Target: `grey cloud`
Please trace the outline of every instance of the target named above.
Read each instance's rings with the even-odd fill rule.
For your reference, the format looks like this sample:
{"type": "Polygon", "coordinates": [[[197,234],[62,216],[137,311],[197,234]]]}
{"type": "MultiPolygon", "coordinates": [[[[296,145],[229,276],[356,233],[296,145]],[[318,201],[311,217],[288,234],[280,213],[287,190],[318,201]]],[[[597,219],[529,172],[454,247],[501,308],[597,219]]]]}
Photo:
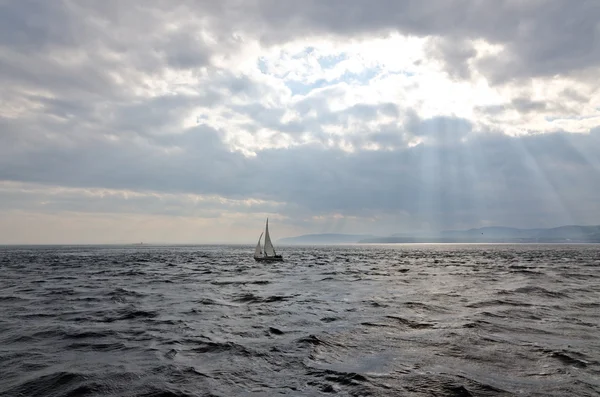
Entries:
{"type": "Polygon", "coordinates": [[[295,123],[282,123],[281,120],[285,113],[285,110],[281,108],[269,108],[259,103],[251,103],[253,104],[241,105],[235,105],[231,106],[231,109],[241,114],[249,116],[261,126],[284,132],[292,132],[297,131],[295,123]]]}
{"type": "MultiPolygon", "coordinates": [[[[377,35],[393,31],[432,37],[430,53],[444,60],[451,77],[468,78],[470,71],[467,62],[475,53],[468,40],[481,37],[508,47],[500,56],[482,60],[477,66],[496,82],[513,78],[571,72],[598,65],[600,54],[595,39],[594,22],[600,14],[596,1],[567,2],[563,1],[527,3],[503,2],[482,3],[463,0],[426,2],[399,2],[383,0],[368,4],[362,1],[300,2],[283,1],[165,2],[161,1],[133,2],[48,2],[30,1],[2,3],[0,30],[0,80],[10,101],[19,101],[22,89],[52,92],[53,99],[59,101],[84,101],[131,100],[133,87],[145,85],[145,79],[160,75],[169,67],[194,70],[201,67],[210,67],[212,56],[216,53],[226,56],[244,44],[243,37],[257,37],[267,44],[320,34],[331,34],[343,36],[377,35]],[[212,36],[215,42],[207,43],[201,31],[212,36]]],[[[220,81],[233,96],[243,94],[248,100],[264,95],[248,77],[215,76],[214,81],[220,81]]],[[[301,114],[324,107],[311,97],[309,107],[299,103],[296,108],[301,114]]],[[[289,125],[288,132],[301,131],[299,125],[289,125]]],[[[323,91],[335,95],[335,87],[323,91]]],[[[521,109],[525,103],[515,103],[521,109]]]]}
{"type": "Polygon", "coordinates": [[[80,54],[88,60],[80,64],[72,64],[60,59],[52,59],[41,53],[30,55],[9,53],[6,55],[0,53],[0,82],[6,91],[16,94],[23,90],[31,92],[41,92],[48,91],[63,97],[76,97],[80,100],[91,100],[99,97],[112,98],[126,95],[118,85],[113,76],[106,72],[116,69],[114,62],[103,59],[99,56],[80,54]]]}
{"type": "Polygon", "coordinates": [[[510,41],[507,52],[500,54],[498,58],[484,60],[481,66],[485,69],[493,81],[502,82],[518,76],[551,76],[557,74],[567,74],[593,67],[597,67],[600,61],[600,48],[597,44],[599,36],[597,22],[600,15],[600,4],[594,0],[577,2],[563,1],[555,1],[539,2],[537,6],[530,7],[535,14],[528,14],[519,17],[519,25],[514,31],[510,41]]]}
{"type": "Polygon", "coordinates": [[[346,112],[364,120],[372,120],[378,118],[379,115],[394,117],[398,117],[400,114],[398,110],[397,105],[393,103],[384,103],[380,104],[374,105],[360,104],[353,105],[346,112]]]}
{"type": "MultiPolygon", "coordinates": [[[[398,150],[407,146],[410,135],[396,123],[381,124],[375,132],[365,132],[359,133],[350,137],[346,138],[355,148],[362,148],[372,143],[380,145],[381,149],[388,150],[398,150]]],[[[338,146],[341,142],[337,142],[338,146]]]]}
{"type": "MultiPolygon", "coordinates": [[[[388,152],[360,152],[354,155],[335,154],[315,149],[296,149],[283,152],[275,151],[264,153],[265,169],[273,169],[278,181],[295,180],[295,185],[279,192],[283,200],[303,200],[303,204],[314,210],[354,213],[374,208],[384,212],[406,211],[413,214],[418,213],[433,222],[440,218],[446,227],[461,217],[482,217],[496,213],[496,222],[521,222],[517,216],[523,216],[535,224],[543,221],[538,207],[552,206],[561,201],[569,211],[578,208],[579,203],[589,211],[600,187],[596,172],[573,154],[578,152],[591,161],[599,161],[588,145],[596,148],[599,142],[589,137],[572,137],[559,134],[546,138],[539,136],[520,138],[511,138],[500,135],[470,138],[467,142],[450,145],[425,145],[388,152]],[[547,155],[544,150],[547,145],[554,146],[554,156],[547,155]],[[509,209],[500,216],[500,208],[509,209]],[[572,147],[565,146],[563,140],[569,142],[572,147]]],[[[562,212],[554,206],[553,210],[562,212]]]]}
{"type": "Polygon", "coordinates": [[[488,105],[486,106],[479,106],[475,107],[475,111],[479,113],[493,115],[497,115],[503,113],[509,108],[505,105],[488,105]]]}
{"type": "Polygon", "coordinates": [[[341,95],[345,91],[333,88],[320,91],[307,96],[289,108],[300,114],[301,120],[283,122],[282,119],[285,113],[285,109],[268,107],[259,103],[255,103],[244,105],[234,105],[230,108],[249,117],[257,124],[248,124],[243,127],[253,132],[259,127],[267,128],[287,134],[292,137],[297,138],[307,132],[323,141],[332,138],[324,132],[323,127],[334,125],[347,128],[352,120],[359,120],[363,122],[376,121],[382,116],[397,118],[401,118],[401,113],[396,104],[392,103],[366,104],[356,104],[341,110],[332,111],[329,107],[327,99],[335,95],[341,95]]]}
{"type": "Polygon", "coordinates": [[[470,79],[471,75],[469,60],[478,54],[472,44],[468,41],[449,37],[437,37],[430,40],[431,49],[428,51],[430,55],[445,62],[445,67],[451,78],[462,80],[466,80],[470,79]]]}
{"type": "Polygon", "coordinates": [[[409,132],[416,136],[433,139],[439,143],[445,143],[457,141],[472,131],[473,127],[472,123],[468,120],[460,118],[444,116],[439,116],[424,120],[419,117],[413,112],[409,112],[404,128],[409,132]]]}
{"type": "MultiPolygon", "coordinates": [[[[81,101],[103,103],[133,99],[135,88],[145,88],[147,80],[163,74],[169,68],[195,68],[209,65],[211,56],[215,49],[208,45],[199,35],[202,25],[182,7],[167,7],[166,3],[106,2],[76,2],[58,1],[50,3],[42,1],[25,0],[21,2],[5,2],[0,5],[0,80],[6,96],[12,101],[18,101],[24,92],[34,92],[41,96],[47,95],[58,101],[81,101]],[[180,26],[177,30],[168,27],[169,18],[180,26]]],[[[219,44],[218,50],[227,50],[236,40],[224,39],[219,44]]]]}
{"type": "Polygon", "coordinates": [[[531,2],[454,0],[439,0],[424,2],[402,2],[387,0],[368,2],[358,0],[328,1],[257,0],[245,2],[231,1],[166,2],[162,1],[132,2],[70,2],[50,3],[39,1],[5,2],[2,7],[1,44],[12,47],[31,48],[30,53],[49,46],[75,47],[95,51],[107,48],[115,50],[129,61],[142,57],[143,61],[135,64],[149,72],[157,72],[161,62],[185,68],[210,64],[211,52],[220,51],[225,54],[243,43],[233,32],[261,39],[267,45],[302,37],[320,35],[357,36],[386,34],[393,31],[420,36],[435,36],[440,37],[432,50],[445,58],[449,71],[459,77],[468,77],[465,61],[474,55],[466,40],[481,38],[506,46],[505,53],[482,60],[478,65],[493,81],[500,82],[515,78],[543,75],[566,74],[598,65],[600,61],[600,47],[596,45],[598,38],[597,21],[600,16],[600,4],[595,0],[568,1],[564,0],[531,2]],[[213,48],[197,35],[202,28],[213,35],[219,48],[213,48]],[[181,26],[173,32],[165,28],[165,21],[174,21],[181,26]],[[155,58],[163,51],[166,59],[155,58]]]}
{"type": "MultiPolygon", "coordinates": [[[[75,117],[82,118],[89,120],[94,118],[94,109],[93,105],[85,101],[63,98],[54,98],[37,95],[24,95],[27,99],[42,106],[45,115],[52,116],[62,119],[71,119],[75,117]]],[[[96,121],[100,121],[97,118],[96,121]]]]}
{"type": "Polygon", "coordinates": [[[171,95],[140,99],[116,106],[106,118],[105,121],[107,130],[121,133],[132,131],[140,135],[148,135],[156,133],[164,134],[168,131],[178,132],[182,129],[179,123],[184,115],[197,107],[211,107],[220,101],[223,95],[211,89],[207,89],[199,95],[171,95]]]}
{"type": "MultiPolygon", "coordinates": [[[[600,64],[600,48],[595,44],[598,39],[597,21],[600,16],[600,4],[593,0],[573,2],[564,0],[528,2],[501,1],[485,2],[467,0],[415,2],[402,2],[383,0],[368,3],[360,0],[320,2],[315,0],[302,2],[282,1],[254,1],[242,6],[250,22],[241,24],[251,32],[258,30],[262,39],[268,43],[317,34],[330,34],[342,36],[378,35],[394,31],[421,36],[448,36],[461,40],[483,38],[495,44],[504,44],[507,50],[500,55],[484,59],[477,65],[495,82],[502,82],[516,78],[570,73],[600,64]]],[[[442,45],[441,54],[445,56],[450,70],[465,76],[465,60],[472,55],[472,50],[461,44],[460,46],[442,45]]]]}
{"type": "Polygon", "coordinates": [[[304,117],[315,126],[312,132],[319,132],[322,126],[333,125],[348,128],[353,120],[359,120],[363,122],[377,121],[382,116],[393,117],[397,118],[401,115],[398,106],[392,103],[381,103],[377,104],[356,104],[342,110],[337,111],[333,111],[326,107],[316,106],[313,108],[315,112],[315,116],[311,117],[304,117]]]}
{"type": "MultiPolygon", "coordinates": [[[[600,135],[596,133],[586,135],[562,133],[511,138],[500,134],[468,134],[466,140],[433,141],[410,148],[398,147],[388,151],[358,151],[350,153],[313,145],[260,151],[254,159],[232,152],[222,143],[219,132],[198,126],[180,135],[171,135],[155,138],[153,147],[134,143],[113,145],[107,143],[93,147],[24,149],[0,159],[0,179],[81,187],[98,187],[179,193],[215,194],[231,198],[251,197],[285,203],[307,213],[326,213],[337,212],[347,215],[406,212],[445,229],[478,218],[505,224],[532,225],[546,224],[546,218],[552,211],[577,223],[595,221],[594,203],[600,200],[599,157],[600,135]],[[174,157],[158,149],[174,146],[184,149],[174,157]]],[[[424,120],[421,124],[428,134],[441,122],[424,120]]],[[[467,131],[460,121],[445,121],[441,123],[454,123],[467,131]]]]}
{"type": "Polygon", "coordinates": [[[35,52],[49,46],[53,47],[60,46],[73,46],[78,44],[76,32],[85,29],[85,25],[73,17],[63,2],[48,2],[41,0],[23,0],[18,2],[6,1],[0,2],[0,45],[17,47],[22,51],[35,52]]]}
{"type": "Polygon", "coordinates": [[[579,113],[582,102],[588,100],[576,93],[563,93],[560,98],[549,100],[532,100],[531,98],[524,96],[514,98],[508,103],[501,105],[478,106],[473,109],[482,115],[496,116],[509,111],[515,110],[522,114],[536,113],[536,112],[548,114],[557,117],[557,115],[566,115],[571,116],[579,113]]]}
{"type": "Polygon", "coordinates": [[[164,53],[166,64],[173,67],[183,69],[191,69],[204,66],[210,64],[211,48],[199,34],[195,29],[189,29],[192,31],[187,31],[185,25],[173,33],[165,35],[157,44],[156,50],[164,53]]]}
{"type": "MultiPolygon", "coordinates": [[[[566,74],[597,66],[600,59],[593,22],[598,19],[598,2],[484,2],[463,0],[422,2],[374,1],[232,1],[64,2],[22,1],[0,3],[0,81],[3,99],[11,103],[30,101],[41,108],[21,117],[0,119],[0,179],[54,185],[222,195],[231,198],[253,197],[289,203],[288,211],[319,213],[341,212],[346,215],[405,212],[445,228],[482,219],[517,226],[539,225],[561,216],[576,223],[597,222],[600,187],[599,132],[575,136],[564,133],[513,138],[497,134],[474,135],[470,121],[442,116],[425,120],[392,104],[360,105],[341,111],[330,111],[327,100],[344,92],[340,86],[316,90],[293,107],[305,119],[291,123],[282,122],[282,109],[256,104],[240,106],[234,109],[253,118],[253,128],[264,126],[295,136],[308,131],[323,141],[347,139],[355,146],[355,153],[309,145],[260,151],[254,159],[232,151],[222,141],[224,133],[202,125],[185,130],[174,124],[189,109],[226,102],[233,94],[249,103],[269,94],[269,88],[249,78],[210,68],[214,54],[226,55],[244,44],[234,33],[261,39],[266,45],[314,35],[371,36],[397,31],[420,36],[443,36],[432,49],[456,78],[468,78],[467,61],[474,55],[467,40],[481,38],[507,46],[504,54],[475,64],[496,82],[541,75],[566,74]],[[206,68],[207,77],[197,97],[181,96],[140,99],[133,92],[171,67],[192,70],[206,68]],[[347,125],[352,118],[371,120],[383,115],[400,120],[392,123],[342,139],[323,134],[323,125],[347,125]],[[359,149],[370,142],[386,147],[387,151],[368,151],[359,149]],[[408,148],[408,140],[419,136],[425,142],[408,148]],[[198,35],[201,29],[213,36],[214,44],[198,35]]],[[[511,104],[523,112],[554,107],[522,97],[511,104]]],[[[83,205],[74,199],[57,203],[55,209],[83,205]]],[[[501,108],[487,108],[482,111],[499,112],[501,108]]],[[[98,203],[104,211],[112,206],[98,203]]]]}
{"type": "Polygon", "coordinates": [[[279,203],[263,202],[226,201],[219,198],[213,198],[209,197],[201,198],[185,195],[171,195],[152,192],[111,191],[91,191],[87,189],[52,189],[37,185],[24,187],[20,186],[4,187],[0,184],[0,212],[13,210],[47,213],[79,212],[84,213],[135,214],[147,214],[177,216],[215,218],[225,211],[242,212],[269,212],[281,210],[285,210],[285,206],[279,203]]]}
{"type": "Polygon", "coordinates": [[[528,98],[521,97],[519,98],[515,98],[512,100],[512,104],[516,110],[522,113],[527,113],[544,110],[546,109],[547,105],[544,101],[534,101],[528,98]]]}
{"type": "Polygon", "coordinates": [[[589,102],[590,98],[586,95],[573,89],[569,88],[563,90],[561,94],[565,98],[580,103],[584,103],[589,102]]]}

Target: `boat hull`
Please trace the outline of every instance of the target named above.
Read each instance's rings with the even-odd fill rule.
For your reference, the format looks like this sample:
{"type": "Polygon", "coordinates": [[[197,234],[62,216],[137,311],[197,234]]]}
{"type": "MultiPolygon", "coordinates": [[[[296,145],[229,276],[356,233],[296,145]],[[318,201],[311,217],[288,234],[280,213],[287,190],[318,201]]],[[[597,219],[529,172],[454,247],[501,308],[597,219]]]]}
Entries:
{"type": "Polygon", "coordinates": [[[254,257],[255,261],[260,262],[281,262],[283,261],[283,257],[281,255],[277,255],[275,256],[270,256],[254,257]]]}

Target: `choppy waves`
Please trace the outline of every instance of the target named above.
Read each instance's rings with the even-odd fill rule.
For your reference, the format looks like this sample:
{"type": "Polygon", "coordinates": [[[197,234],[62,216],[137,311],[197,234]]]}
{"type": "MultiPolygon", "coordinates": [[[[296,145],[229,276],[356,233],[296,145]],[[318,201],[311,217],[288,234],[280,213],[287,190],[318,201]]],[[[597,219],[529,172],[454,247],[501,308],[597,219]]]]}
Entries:
{"type": "Polygon", "coordinates": [[[600,392],[600,246],[594,245],[407,245],[395,246],[296,248],[281,249],[288,260],[275,264],[257,264],[250,258],[252,247],[0,247],[0,396],[144,396],[148,397],[304,395],[375,396],[597,396],[600,392]]]}

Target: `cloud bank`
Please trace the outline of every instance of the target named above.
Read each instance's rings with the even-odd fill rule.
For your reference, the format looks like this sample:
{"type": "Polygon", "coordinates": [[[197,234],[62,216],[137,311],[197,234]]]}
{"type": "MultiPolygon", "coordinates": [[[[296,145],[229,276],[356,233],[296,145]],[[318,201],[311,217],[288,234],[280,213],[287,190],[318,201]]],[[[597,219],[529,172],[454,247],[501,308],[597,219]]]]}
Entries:
{"type": "Polygon", "coordinates": [[[221,1],[47,2],[30,0],[17,2],[0,1],[0,220],[0,243],[73,242],[252,242],[266,215],[274,219],[278,237],[309,232],[388,233],[503,225],[519,227],[545,227],[563,224],[600,224],[600,101],[595,77],[600,70],[599,28],[600,6],[594,1],[479,2],[466,0],[417,2],[373,1],[221,1]]]}

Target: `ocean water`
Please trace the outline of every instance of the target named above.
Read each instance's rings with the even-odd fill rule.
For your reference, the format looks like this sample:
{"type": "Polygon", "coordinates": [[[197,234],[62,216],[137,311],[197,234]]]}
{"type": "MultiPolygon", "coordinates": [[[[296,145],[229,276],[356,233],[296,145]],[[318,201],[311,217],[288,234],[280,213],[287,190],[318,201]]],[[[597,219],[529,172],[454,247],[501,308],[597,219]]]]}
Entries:
{"type": "Polygon", "coordinates": [[[252,246],[148,246],[0,247],[0,396],[144,396],[148,397],[225,396],[597,396],[600,392],[600,245],[397,245],[393,246],[279,247],[287,261],[273,264],[254,263],[252,246]]]}

